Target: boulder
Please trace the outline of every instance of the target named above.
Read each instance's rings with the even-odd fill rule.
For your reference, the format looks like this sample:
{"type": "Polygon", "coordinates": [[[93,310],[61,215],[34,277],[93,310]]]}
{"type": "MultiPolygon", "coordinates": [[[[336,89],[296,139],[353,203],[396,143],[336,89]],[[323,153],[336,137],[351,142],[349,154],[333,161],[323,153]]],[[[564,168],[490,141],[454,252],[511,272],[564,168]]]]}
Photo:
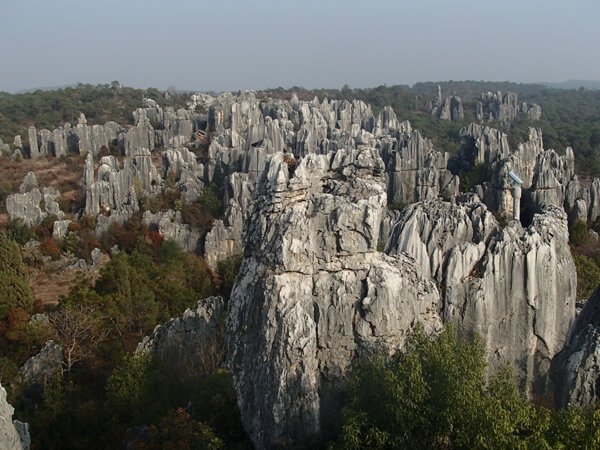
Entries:
{"type": "Polygon", "coordinates": [[[27,385],[35,384],[44,385],[52,380],[57,374],[61,372],[64,360],[62,347],[57,343],[52,340],[46,342],[44,346],[38,353],[27,360],[19,370],[18,376],[19,380],[27,385]]]}

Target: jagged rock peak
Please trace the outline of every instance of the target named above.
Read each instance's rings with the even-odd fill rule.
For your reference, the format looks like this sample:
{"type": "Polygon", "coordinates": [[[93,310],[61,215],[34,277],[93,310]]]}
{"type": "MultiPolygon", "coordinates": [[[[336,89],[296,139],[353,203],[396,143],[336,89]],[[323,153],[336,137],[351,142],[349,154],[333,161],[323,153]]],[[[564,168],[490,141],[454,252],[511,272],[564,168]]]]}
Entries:
{"type": "Polygon", "coordinates": [[[373,148],[340,149],[333,155],[308,154],[291,170],[285,154],[275,154],[268,162],[257,183],[254,206],[245,231],[245,257],[230,298],[227,322],[228,365],[231,369],[244,425],[258,448],[271,448],[278,442],[300,443],[328,430],[333,411],[341,407],[336,401],[341,389],[341,381],[354,359],[379,350],[389,352],[401,347],[409,330],[417,322],[423,322],[428,330],[439,329],[441,322],[437,313],[439,294],[433,282],[422,278],[412,260],[405,256],[391,257],[376,251],[379,227],[386,210],[386,198],[383,177],[383,162],[373,148]]]}
{"type": "Polygon", "coordinates": [[[551,207],[533,217],[532,224],[525,228],[515,219],[502,228],[477,197],[469,197],[466,203],[453,204],[439,201],[416,204],[406,209],[397,222],[385,250],[391,254],[403,252],[414,258],[424,275],[432,277],[441,290],[443,318],[455,323],[459,331],[468,333],[477,332],[485,338],[488,363],[492,368],[507,362],[513,364],[523,392],[530,396],[551,392],[552,386],[548,371],[551,359],[562,348],[575,314],[576,271],[569,247],[566,215],[562,209],[551,207]]]}

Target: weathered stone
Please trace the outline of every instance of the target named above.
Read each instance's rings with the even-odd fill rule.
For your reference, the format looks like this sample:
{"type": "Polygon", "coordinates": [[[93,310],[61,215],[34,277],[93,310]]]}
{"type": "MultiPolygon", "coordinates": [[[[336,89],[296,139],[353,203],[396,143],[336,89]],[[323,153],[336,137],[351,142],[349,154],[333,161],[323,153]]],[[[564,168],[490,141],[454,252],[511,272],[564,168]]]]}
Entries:
{"type": "Polygon", "coordinates": [[[477,107],[476,117],[478,122],[497,120],[506,124],[510,124],[521,114],[526,114],[533,120],[540,120],[542,111],[540,106],[536,104],[528,105],[525,103],[519,104],[517,94],[510,92],[505,93],[499,92],[485,92],[481,94],[477,107]]]}
{"type": "Polygon", "coordinates": [[[389,257],[377,251],[379,229],[386,206],[383,172],[384,166],[375,149],[363,148],[356,150],[340,150],[334,155],[308,155],[300,161],[291,175],[284,154],[275,154],[268,162],[258,181],[256,201],[245,234],[245,258],[231,296],[227,321],[228,356],[244,424],[258,448],[271,447],[277,442],[300,442],[328,428],[331,411],[341,406],[334,400],[341,389],[341,380],[355,358],[379,350],[389,352],[401,347],[408,332],[416,321],[424,322],[428,330],[440,328],[437,310],[439,295],[433,283],[422,279],[412,261],[403,256],[389,257]]]}
{"type": "Polygon", "coordinates": [[[170,320],[164,325],[157,326],[151,335],[144,338],[137,348],[135,354],[150,354],[161,359],[178,379],[185,384],[192,385],[208,374],[220,367],[225,354],[225,346],[222,335],[221,326],[221,319],[224,309],[224,303],[222,297],[210,297],[198,301],[195,309],[186,309],[182,316],[170,320]]]}
{"type": "Polygon", "coordinates": [[[511,221],[504,229],[500,228],[494,217],[477,198],[470,198],[464,203],[454,204],[437,201],[417,204],[406,208],[396,225],[386,247],[388,254],[408,254],[418,263],[424,276],[435,280],[442,293],[444,319],[455,323],[459,331],[467,333],[477,332],[485,338],[487,360],[492,368],[507,362],[514,364],[523,392],[530,396],[550,392],[552,387],[548,374],[550,361],[562,347],[575,314],[576,272],[569,248],[566,216],[563,211],[553,207],[541,214],[536,214],[531,225],[525,229],[516,221],[511,221]]]}
{"type": "Polygon", "coordinates": [[[72,221],[68,219],[66,220],[58,220],[54,221],[53,225],[52,234],[53,239],[60,240],[66,237],[69,231],[69,226],[72,221]]]}
{"type": "Polygon", "coordinates": [[[29,433],[28,424],[17,421],[12,419],[14,411],[13,406],[8,403],[6,390],[0,384],[0,448],[8,450],[26,450],[30,449],[31,441],[29,433]]]}
{"type": "Polygon", "coordinates": [[[57,343],[52,340],[46,342],[44,346],[38,353],[27,360],[19,370],[18,379],[27,385],[35,384],[44,385],[49,382],[61,372],[64,360],[62,347],[57,343]]]}
{"type": "Polygon", "coordinates": [[[181,213],[178,211],[169,210],[165,212],[158,212],[155,214],[148,210],[144,212],[142,219],[143,223],[152,228],[156,229],[164,239],[172,240],[177,243],[180,248],[187,252],[195,252],[198,250],[200,235],[199,231],[193,229],[187,224],[181,223],[181,213]]]}
{"type": "Polygon", "coordinates": [[[35,159],[39,157],[40,155],[38,144],[37,132],[35,127],[31,125],[28,129],[28,137],[30,149],[30,158],[35,159]]]}
{"type": "Polygon", "coordinates": [[[592,405],[600,399],[600,362],[600,289],[597,289],[585,304],[572,327],[568,341],[561,352],[556,356],[552,363],[554,379],[557,385],[555,401],[558,407],[577,406],[584,407],[592,405]]]}

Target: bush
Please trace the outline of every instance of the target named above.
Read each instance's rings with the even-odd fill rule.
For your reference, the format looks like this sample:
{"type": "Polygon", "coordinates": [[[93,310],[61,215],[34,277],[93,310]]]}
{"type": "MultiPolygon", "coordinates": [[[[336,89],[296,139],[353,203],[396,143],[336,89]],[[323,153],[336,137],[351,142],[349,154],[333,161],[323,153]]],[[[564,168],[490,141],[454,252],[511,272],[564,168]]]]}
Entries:
{"type": "Polygon", "coordinates": [[[573,224],[569,231],[570,231],[569,238],[570,244],[575,245],[580,245],[586,242],[589,237],[589,233],[587,225],[584,221],[579,220],[574,224],[573,224]]]}
{"type": "Polygon", "coordinates": [[[532,425],[536,410],[519,395],[510,370],[504,369],[486,385],[484,346],[482,340],[476,337],[470,341],[456,336],[452,327],[447,325],[438,337],[426,337],[422,327],[418,327],[408,339],[405,352],[400,352],[389,359],[379,356],[356,368],[350,383],[350,402],[346,412],[339,444],[341,448],[355,449],[364,448],[514,448],[527,442],[534,434],[532,425]]]}
{"type": "Polygon", "coordinates": [[[492,170],[490,165],[485,163],[475,163],[471,169],[465,173],[460,176],[460,192],[468,192],[474,187],[481,184],[486,181],[490,181],[492,176],[492,170]]]}
{"type": "Polygon", "coordinates": [[[30,227],[26,225],[21,218],[16,218],[10,222],[8,230],[9,236],[19,244],[23,245],[33,238],[34,234],[30,227]]]}
{"type": "Polygon", "coordinates": [[[21,250],[20,246],[5,232],[0,232],[0,319],[5,318],[10,310],[17,307],[22,308],[27,311],[32,311],[34,304],[34,300],[32,292],[28,282],[27,271],[22,259],[21,250]]]}
{"type": "Polygon", "coordinates": [[[573,257],[577,272],[577,301],[586,301],[593,293],[600,283],[600,269],[591,257],[583,255],[574,255],[573,257]]]}

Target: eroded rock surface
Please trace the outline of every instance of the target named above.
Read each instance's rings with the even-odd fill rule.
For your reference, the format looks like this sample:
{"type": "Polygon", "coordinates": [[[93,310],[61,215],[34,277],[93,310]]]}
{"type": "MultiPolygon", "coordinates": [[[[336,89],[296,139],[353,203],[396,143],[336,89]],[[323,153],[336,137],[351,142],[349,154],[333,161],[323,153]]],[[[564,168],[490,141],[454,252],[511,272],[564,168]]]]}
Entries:
{"type": "Polygon", "coordinates": [[[14,411],[13,406],[8,403],[6,390],[0,384],[0,448],[7,450],[29,450],[31,443],[28,424],[12,419],[14,411]]]}
{"type": "Polygon", "coordinates": [[[570,405],[585,407],[591,405],[600,400],[600,289],[597,289],[584,306],[573,326],[567,343],[565,347],[553,362],[554,377],[557,385],[556,396],[556,406],[561,407],[566,407],[570,405]]]}
{"type": "Polygon", "coordinates": [[[183,383],[188,384],[196,382],[203,376],[212,372],[218,368],[224,358],[225,348],[221,328],[221,320],[224,308],[224,303],[222,297],[209,297],[198,301],[195,309],[187,309],[182,316],[172,319],[165,324],[157,326],[151,335],[143,339],[136,349],[136,354],[148,353],[161,359],[183,383]]]}
{"type": "Polygon", "coordinates": [[[568,244],[568,233],[566,215],[562,210],[552,207],[541,214],[536,214],[530,226],[524,229],[518,221],[513,220],[505,228],[501,228],[494,217],[477,197],[467,197],[454,204],[437,200],[415,204],[406,209],[396,224],[386,248],[386,254],[409,254],[418,264],[424,277],[433,279],[440,288],[443,318],[455,323],[459,331],[468,333],[476,332],[485,338],[488,364],[493,368],[507,362],[515,367],[523,391],[530,396],[548,392],[552,389],[549,373],[550,360],[562,349],[575,314],[576,272],[568,244]]]}
{"type": "Polygon", "coordinates": [[[245,257],[230,300],[227,321],[228,358],[245,427],[259,448],[271,447],[278,441],[301,442],[323,431],[331,408],[335,408],[341,380],[355,358],[379,350],[390,352],[402,346],[406,334],[417,321],[425,323],[428,330],[438,329],[442,325],[437,314],[439,295],[433,282],[422,278],[412,260],[404,256],[390,257],[376,251],[381,220],[385,213],[386,197],[383,175],[384,165],[374,148],[363,148],[356,150],[339,150],[334,154],[323,155],[311,154],[303,158],[291,174],[283,154],[275,154],[267,164],[258,182],[256,200],[245,233],[245,257]]]}

